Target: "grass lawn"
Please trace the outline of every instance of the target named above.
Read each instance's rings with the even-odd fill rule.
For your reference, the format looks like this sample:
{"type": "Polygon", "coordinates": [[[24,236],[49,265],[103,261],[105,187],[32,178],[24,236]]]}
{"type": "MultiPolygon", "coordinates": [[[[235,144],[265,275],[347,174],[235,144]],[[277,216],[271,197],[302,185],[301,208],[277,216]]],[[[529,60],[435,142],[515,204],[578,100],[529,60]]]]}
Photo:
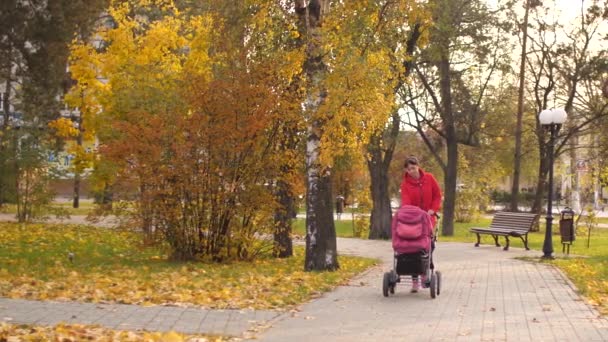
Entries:
{"type": "Polygon", "coordinates": [[[608,224],[608,217],[596,217],[597,222],[600,223],[604,224],[608,224]]]}
{"type": "Polygon", "coordinates": [[[40,224],[21,225],[10,223],[0,223],[0,296],[12,298],[70,300],[94,302],[112,302],[147,305],[160,304],[192,305],[213,308],[284,308],[301,303],[346,281],[374,264],[375,260],[342,256],[340,260],[341,268],[338,272],[303,272],[303,248],[296,248],[295,257],[286,259],[267,258],[249,262],[235,262],[228,264],[196,263],[177,263],[166,261],[166,255],[158,248],[142,247],[136,233],[87,226],[40,224]],[[68,257],[69,251],[75,254],[73,264],[68,257]]]}
{"type": "Polygon", "coordinates": [[[60,324],[53,326],[44,326],[22,325],[0,323],[0,341],[96,341],[100,342],[121,341],[171,341],[175,342],[184,341],[198,341],[202,340],[206,341],[215,342],[228,341],[220,337],[197,335],[186,335],[173,332],[167,332],[163,333],[157,332],[135,331],[122,331],[109,329],[94,325],[64,324],[60,324]]]}
{"type": "MultiPolygon", "coordinates": [[[[49,211],[48,215],[53,217],[55,211],[62,214],[73,215],[87,215],[92,212],[95,208],[95,203],[86,201],[81,201],[79,204],[79,208],[72,208],[72,202],[53,202],[49,211]]],[[[12,204],[4,204],[0,210],[0,213],[11,214],[17,214],[17,209],[16,205],[12,204]]]]}
{"type": "MultiPolygon", "coordinates": [[[[598,229],[591,231],[590,248],[587,248],[587,232],[584,228],[578,232],[577,240],[569,251],[573,256],[555,259],[552,263],[564,271],[590,303],[596,306],[602,314],[608,315],[608,229],[598,229]],[[584,256],[579,259],[573,255],[584,256]]],[[[477,223],[455,223],[455,235],[450,237],[442,236],[438,237],[440,241],[468,242],[472,245],[476,242],[476,236],[468,231],[471,226],[485,227],[490,225],[490,219],[481,219],[477,223]]],[[[531,249],[541,251],[544,238],[544,218],[541,218],[541,232],[533,232],[529,234],[529,245],[531,249]]],[[[554,235],[553,243],[555,252],[561,254],[562,248],[559,235],[554,235]]],[[[519,238],[511,238],[511,247],[523,247],[523,244],[519,238]]],[[[482,243],[494,244],[490,235],[482,236],[482,243]]],[[[499,241],[503,243],[505,239],[501,237],[499,241]]],[[[554,223],[554,229],[558,227],[554,223]]]]}
{"type": "MultiPolygon", "coordinates": [[[[353,238],[353,220],[343,220],[337,221],[336,219],[335,223],[336,229],[336,235],[339,237],[344,237],[353,238]]],[[[302,236],[306,236],[305,223],[305,219],[295,219],[292,226],[294,234],[302,236]]],[[[347,217],[350,218],[350,215],[347,217]]]]}

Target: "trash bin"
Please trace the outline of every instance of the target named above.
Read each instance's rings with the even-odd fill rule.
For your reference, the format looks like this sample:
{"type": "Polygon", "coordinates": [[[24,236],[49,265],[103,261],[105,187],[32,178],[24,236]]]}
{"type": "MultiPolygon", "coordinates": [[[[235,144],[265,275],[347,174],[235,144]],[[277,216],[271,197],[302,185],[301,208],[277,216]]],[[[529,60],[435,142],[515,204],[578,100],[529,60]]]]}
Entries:
{"type": "Polygon", "coordinates": [[[563,246],[563,253],[567,250],[567,254],[569,254],[569,247],[575,240],[574,218],[575,214],[571,208],[567,207],[561,211],[560,219],[559,223],[561,239],[561,242],[563,246]]]}

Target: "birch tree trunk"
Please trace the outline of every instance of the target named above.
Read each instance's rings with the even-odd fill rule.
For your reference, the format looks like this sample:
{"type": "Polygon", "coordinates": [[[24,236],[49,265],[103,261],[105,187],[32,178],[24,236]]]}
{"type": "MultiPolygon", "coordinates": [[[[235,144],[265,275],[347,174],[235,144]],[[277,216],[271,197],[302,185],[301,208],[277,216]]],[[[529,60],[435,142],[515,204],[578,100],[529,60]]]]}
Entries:
{"type": "Polygon", "coordinates": [[[339,268],[337,257],[336,235],[333,217],[330,169],[320,163],[320,148],[323,131],[323,119],[319,117],[318,112],[327,95],[322,85],[328,71],[321,53],[322,40],[321,29],[321,23],[323,16],[329,9],[329,2],[325,0],[295,0],[295,9],[299,19],[299,27],[304,36],[306,47],[306,59],[304,65],[304,72],[307,78],[307,93],[304,105],[304,110],[308,125],[307,129],[306,162],[307,187],[306,200],[306,242],[305,271],[320,270],[335,270],[339,268]]]}

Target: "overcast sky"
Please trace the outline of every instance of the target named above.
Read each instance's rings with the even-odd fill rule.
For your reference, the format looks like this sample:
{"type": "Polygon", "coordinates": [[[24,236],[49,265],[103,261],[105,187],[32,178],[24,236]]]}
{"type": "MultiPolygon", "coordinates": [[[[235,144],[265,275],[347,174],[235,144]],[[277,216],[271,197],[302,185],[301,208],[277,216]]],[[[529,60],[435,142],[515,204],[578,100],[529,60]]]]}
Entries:
{"type": "MultiPolygon", "coordinates": [[[[565,23],[570,21],[574,19],[580,13],[581,7],[581,2],[586,7],[592,3],[592,0],[544,0],[543,2],[546,4],[555,3],[555,15],[560,18],[560,22],[565,23]]],[[[499,1],[499,0],[487,0],[488,4],[494,8],[499,1]]],[[[522,9],[525,0],[520,0],[522,9]]]]}

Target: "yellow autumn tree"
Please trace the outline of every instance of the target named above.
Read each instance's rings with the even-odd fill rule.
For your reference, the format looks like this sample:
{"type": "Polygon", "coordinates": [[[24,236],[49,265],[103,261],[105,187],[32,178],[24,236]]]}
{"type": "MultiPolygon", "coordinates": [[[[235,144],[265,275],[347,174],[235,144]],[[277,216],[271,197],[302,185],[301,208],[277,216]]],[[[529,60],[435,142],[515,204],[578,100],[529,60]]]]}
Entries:
{"type": "Polygon", "coordinates": [[[97,167],[107,176],[115,200],[133,201],[134,207],[127,215],[143,230],[149,243],[160,237],[171,245],[173,258],[182,260],[206,257],[221,260],[234,257],[247,259],[268,248],[273,248],[273,242],[259,239],[274,231],[275,189],[281,166],[290,155],[280,152],[287,121],[294,121],[290,87],[302,64],[299,50],[281,45],[293,34],[282,18],[282,10],[271,1],[257,1],[257,6],[229,5],[200,13],[182,12],[170,1],[139,1],[127,3],[116,1],[109,10],[114,25],[101,28],[97,34],[104,45],[104,49],[94,49],[89,42],[82,42],[73,52],[84,51],[93,63],[82,62],[86,69],[96,74],[88,86],[86,99],[92,99],[90,107],[100,109],[91,116],[100,145],[97,167]]]}
{"type": "Polygon", "coordinates": [[[338,268],[336,245],[331,203],[331,184],[330,177],[333,158],[342,151],[363,147],[373,134],[384,126],[395,105],[394,87],[402,80],[394,65],[402,63],[402,59],[394,57],[406,52],[396,39],[393,44],[385,44],[387,35],[404,33],[403,18],[419,18],[417,1],[410,0],[369,2],[365,1],[336,2],[327,0],[304,1],[296,0],[294,4],[301,39],[306,47],[306,60],[303,67],[306,78],[306,95],[303,101],[303,115],[307,123],[307,153],[306,158],[307,180],[307,253],[305,268],[309,270],[332,270],[338,268]]]}

